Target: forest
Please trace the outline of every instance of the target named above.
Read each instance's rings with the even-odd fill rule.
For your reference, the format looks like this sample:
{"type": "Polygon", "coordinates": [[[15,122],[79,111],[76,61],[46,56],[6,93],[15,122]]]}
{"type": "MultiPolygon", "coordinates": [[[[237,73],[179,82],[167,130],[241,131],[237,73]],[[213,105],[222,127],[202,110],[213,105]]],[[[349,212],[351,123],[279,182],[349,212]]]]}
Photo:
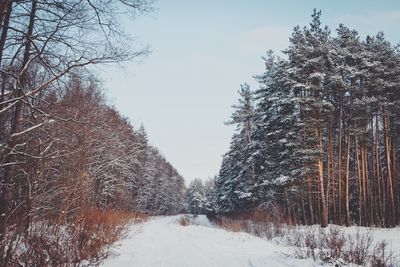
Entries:
{"type": "Polygon", "coordinates": [[[400,49],[385,39],[383,32],[361,39],[357,31],[340,24],[333,35],[330,28],[321,24],[321,11],[314,10],[311,23],[303,28],[296,25],[290,38],[290,44],[279,57],[270,50],[263,58],[266,67],[263,73],[255,76],[259,87],[253,91],[246,83],[239,90],[240,97],[228,124],[235,126],[229,150],[224,156],[219,173],[215,178],[204,184],[199,180],[193,181],[188,188],[188,207],[195,213],[237,215],[260,209],[279,214],[290,224],[319,224],[325,228],[328,224],[391,227],[399,226],[400,214],[399,154],[400,148],[400,49]]]}
{"type": "MultiPolygon", "coordinates": [[[[290,37],[290,44],[280,55],[269,50],[263,58],[265,69],[254,77],[259,85],[254,89],[245,83],[239,89],[239,99],[227,124],[235,126],[229,149],[223,156],[219,174],[208,180],[194,179],[186,188],[184,178],[148,138],[144,126],[135,126],[110,103],[96,71],[96,67],[141,59],[151,53],[146,46],[138,46],[122,28],[123,21],[151,13],[154,9],[153,0],[1,0],[0,8],[0,266],[96,266],[110,256],[109,248],[124,236],[125,226],[138,221],[143,222],[150,216],[186,213],[237,217],[259,211],[277,217],[287,225],[320,225],[324,228],[331,224],[353,226],[397,227],[400,223],[400,181],[399,177],[400,127],[400,48],[386,40],[383,31],[362,39],[357,31],[340,24],[334,33],[321,23],[321,11],[314,10],[310,24],[304,27],[296,26],[290,37]]],[[[146,226],[156,230],[164,227],[183,234],[174,218],[161,217],[146,226]]]]}
{"type": "Polygon", "coordinates": [[[118,22],[124,15],[132,18],[152,11],[151,2],[139,0],[109,1],[101,0],[79,1],[6,0],[1,2],[0,11],[1,34],[0,39],[0,84],[1,88],[0,103],[0,266],[77,266],[83,261],[95,263],[107,255],[103,248],[111,238],[100,237],[118,229],[117,216],[123,217],[125,212],[136,212],[152,214],[174,213],[181,211],[184,194],[184,180],[177,171],[156,148],[150,144],[143,127],[136,128],[112,106],[108,104],[101,85],[93,71],[93,65],[122,62],[144,56],[150,52],[145,48],[134,49],[128,45],[131,41],[119,27],[118,22]]]}

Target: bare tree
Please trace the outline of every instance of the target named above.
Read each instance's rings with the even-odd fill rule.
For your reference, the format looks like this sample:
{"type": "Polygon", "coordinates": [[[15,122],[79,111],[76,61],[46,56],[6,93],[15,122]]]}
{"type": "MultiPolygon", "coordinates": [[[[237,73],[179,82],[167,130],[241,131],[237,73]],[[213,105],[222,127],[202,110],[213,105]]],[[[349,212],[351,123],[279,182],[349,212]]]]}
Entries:
{"type": "MultiPolygon", "coordinates": [[[[51,107],[63,93],[69,80],[78,73],[82,75],[92,65],[125,61],[148,54],[147,48],[130,49],[130,38],[124,33],[119,22],[123,15],[134,16],[151,10],[151,1],[141,0],[76,0],[58,1],[36,0],[5,0],[0,2],[0,84],[1,88],[0,105],[0,229],[1,265],[6,265],[17,242],[18,234],[10,239],[5,233],[21,231],[27,231],[33,218],[38,212],[38,202],[48,204],[40,206],[40,209],[48,209],[62,192],[80,191],[89,186],[87,176],[79,166],[73,170],[74,174],[66,168],[56,168],[57,164],[81,153],[79,159],[86,158],[82,155],[83,147],[88,144],[82,139],[67,145],[62,142],[64,135],[59,131],[66,128],[53,125],[55,121],[64,122],[69,129],[80,127],[86,121],[78,121],[78,117],[73,114],[56,112],[51,107]],[[58,183],[53,179],[65,170],[65,175],[81,178],[82,183],[66,184],[58,183]]],[[[72,197],[71,201],[58,201],[65,204],[79,201],[72,197]]],[[[64,199],[69,199],[65,194],[64,199]]]]}

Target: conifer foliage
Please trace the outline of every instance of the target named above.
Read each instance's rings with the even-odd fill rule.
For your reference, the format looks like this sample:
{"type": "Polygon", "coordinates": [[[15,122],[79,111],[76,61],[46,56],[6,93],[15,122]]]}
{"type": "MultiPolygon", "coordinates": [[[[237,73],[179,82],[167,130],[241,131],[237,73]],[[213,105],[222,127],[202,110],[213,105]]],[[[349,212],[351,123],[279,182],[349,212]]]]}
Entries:
{"type": "Polygon", "coordinates": [[[260,87],[253,92],[241,88],[239,104],[232,115],[232,121],[237,127],[232,139],[230,150],[225,154],[219,174],[215,182],[218,197],[216,207],[220,213],[236,213],[246,211],[252,208],[277,206],[282,208],[290,223],[311,224],[318,223],[326,227],[328,223],[370,225],[392,227],[399,224],[400,216],[399,204],[400,198],[399,186],[400,106],[400,51],[385,39],[382,31],[373,37],[369,36],[362,41],[357,32],[341,25],[333,35],[330,29],[321,25],[321,13],[314,10],[309,27],[295,27],[290,38],[290,45],[284,52],[283,59],[270,52],[264,58],[266,70],[256,77],[260,87]]]}

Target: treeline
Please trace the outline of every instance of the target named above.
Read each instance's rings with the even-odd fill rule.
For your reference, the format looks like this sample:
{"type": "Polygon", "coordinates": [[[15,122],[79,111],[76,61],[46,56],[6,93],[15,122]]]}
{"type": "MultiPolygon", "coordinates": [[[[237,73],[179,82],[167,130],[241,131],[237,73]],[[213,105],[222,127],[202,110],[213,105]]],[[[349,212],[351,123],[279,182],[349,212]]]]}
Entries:
{"type": "Polygon", "coordinates": [[[204,182],[199,178],[195,178],[195,179],[191,181],[186,191],[185,205],[186,211],[192,214],[209,214],[215,212],[215,206],[217,198],[215,188],[214,179],[210,179],[204,182]]]}
{"type": "Polygon", "coordinates": [[[309,27],[294,27],[289,47],[283,51],[286,57],[280,58],[269,52],[265,58],[265,72],[256,77],[260,87],[253,92],[245,84],[239,92],[241,97],[230,122],[236,126],[229,152],[225,154],[219,174],[215,181],[215,190],[218,197],[214,205],[216,212],[237,214],[259,207],[267,209],[278,207],[291,224],[320,224],[325,227],[328,223],[392,227],[399,224],[399,189],[400,105],[400,50],[385,39],[383,32],[362,41],[356,31],[339,24],[334,37],[329,28],[321,26],[320,12],[314,11],[309,27]]]}
{"type": "Polygon", "coordinates": [[[102,0],[78,1],[5,0],[0,3],[0,189],[0,266],[72,266],[84,261],[88,263],[108,254],[101,249],[117,238],[118,214],[112,211],[136,211],[154,214],[174,213],[181,210],[184,196],[184,180],[158,151],[149,144],[144,129],[134,129],[127,119],[120,115],[115,108],[107,104],[99,84],[90,73],[90,66],[105,63],[120,62],[148,54],[146,49],[132,50],[129,46],[130,40],[119,27],[118,22],[124,15],[138,15],[151,10],[150,2],[141,0],[115,1],[102,0]]]}
{"type": "MultiPolygon", "coordinates": [[[[175,213],[181,211],[184,194],[184,180],[170,163],[159,153],[157,149],[149,145],[145,130],[143,126],[136,130],[131,125],[128,120],[120,115],[115,109],[107,104],[95,81],[84,82],[81,78],[75,78],[67,83],[62,97],[56,97],[54,91],[44,100],[45,106],[40,108],[52,116],[69,118],[68,122],[55,120],[40,127],[37,131],[27,134],[28,141],[23,154],[18,159],[20,163],[17,171],[25,170],[26,176],[17,180],[23,181],[15,188],[22,188],[26,186],[26,181],[37,186],[30,190],[43,193],[32,195],[37,201],[32,209],[33,215],[43,215],[40,210],[47,206],[47,211],[60,215],[86,207],[95,207],[105,209],[122,209],[157,214],[175,213]],[[44,152],[52,157],[34,158],[30,157],[44,152]],[[32,142],[39,139],[44,144],[32,142]]],[[[28,196],[21,190],[20,202],[28,196]]]]}

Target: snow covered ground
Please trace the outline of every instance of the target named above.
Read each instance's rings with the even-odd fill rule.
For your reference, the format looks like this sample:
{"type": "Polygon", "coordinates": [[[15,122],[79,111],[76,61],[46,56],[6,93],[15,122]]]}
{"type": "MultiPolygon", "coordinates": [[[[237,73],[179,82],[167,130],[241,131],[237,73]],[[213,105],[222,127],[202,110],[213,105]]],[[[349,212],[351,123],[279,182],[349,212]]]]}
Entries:
{"type": "MultiPolygon", "coordinates": [[[[178,221],[183,215],[176,216],[165,216],[155,217],[141,225],[132,225],[129,230],[129,236],[117,244],[114,249],[116,256],[108,259],[103,263],[102,267],[129,267],[133,266],[148,267],[259,267],[267,266],[276,267],[290,266],[299,267],[328,266],[328,264],[322,265],[310,259],[295,259],[292,255],[293,251],[288,247],[277,245],[277,242],[265,240],[245,233],[233,233],[213,226],[205,216],[198,216],[194,221],[195,225],[181,226],[178,221]]],[[[396,254],[400,252],[400,228],[382,229],[362,227],[340,227],[345,233],[368,232],[372,235],[375,241],[386,240],[391,248],[396,254]]],[[[298,230],[307,229],[304,225],[298,230]]]]}
{"type": "MultiPolygon", "coordinates": [[[[381,241],[387,241],[388,247],[396,256],[400,256],[400,227],[392,228],[376,228],[370,227],[352,226],[348,227],[333,225],[329,225],[325,231],[328,232],[331,227],[335,228],[339,228],[343,233],[351,235],[356,235],[358,231],[361,234],[365,233],[369,233],[373,239],[374,243],[381,241]]],[[[297,229],[305,229],[310,226],[298,226],[297,229]]],[[[318,229],[321,227],[314,225],[315,228],[318,229]]]]}
{"type": "Polygon", "coordinates": [[[134,266],[147,267],[254,267],[268,266],[275,267],[291,266],[295,267],[321,266],[311,260],[302,260],[293,258],[289,249],[282,246],[278,246],[272,242],[244,233],[236,233],[228,232],[222,229],[212,227],[205,216],[198,216],[197,221],[198,225],[181,226],[178,221],[181,216],[170,216],[166,217],[156,217],[141,225],[140,230],[136,224],[130,227],[131,236],[120,242],[114,250],[118,255],[107,260],[102,266],[130,267],[134,266]]]}

